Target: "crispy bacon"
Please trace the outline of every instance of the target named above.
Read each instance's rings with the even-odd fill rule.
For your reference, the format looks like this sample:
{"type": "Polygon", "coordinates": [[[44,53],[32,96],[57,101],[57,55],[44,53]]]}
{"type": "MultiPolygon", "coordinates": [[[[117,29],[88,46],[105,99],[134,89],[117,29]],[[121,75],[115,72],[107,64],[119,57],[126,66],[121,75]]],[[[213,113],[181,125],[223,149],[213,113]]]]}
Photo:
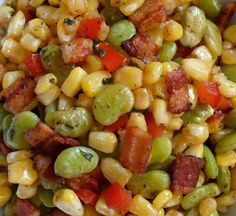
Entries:
{"type": "Polygon", "coordinates": [[[77,63],[85,60],[86,56],[90,54],[93,50],[93,44],[92,40],[84,38],[77,38],[69,42],[65,43],[61,45],[60,49],[61,49],[63,59],[66,65],[67,64],[75,64],[77,63]]]}
{"type": "Polygon", "coordinates": [[[174,58],[185,58],[191,54],[192,50],[191,48],[183,46],[180,42],[181,41],[177,41],[176,43],[177,47],[177,50],[174,58]]]}
{"type": "Polygon", "coordinates": [[[69,215],[56,208],[51,212],[51,214],[49,215],[54,216],[69,216],[69,215]]]}
{"type": "Polygon", "coordinates": [[[31,105],[32,100],[36,98],[36,93],[35,95],[34,91],[36,84],[36,82],[30,78],[26,77],[27,78],[23,78],[19,79],[6,89],[2,90],[0,94],[0,98],[1,100],[6,99],[5,108],[11,112],[16,113],[22,112],[30,103],[31,105]]]}
{"type": "Polygon", "coordinates": [[[0,135],[0,147],[1,153],[5,156],[7,156],[7,154],[13,151],[14,150],[12,150],[7,146],[6,145],[2,137],[0,135]]]}
{"type": "Polygon", "coordinates": [[[18,216],[39,216],[40,214],[40,210],[32,204],[29,200],[25,199],[24,200],[22,199],[17,198],[15,205],[13,209],[15,215],[18,216]]]}
{"type": "Polygon", "coordinates": [[[167,12],[162,2],[158,0],[146,0],[141,7],[132,14],[129,18],[134,24],[137,28],[139,32],[146,32],[151,29],[158,23],[166,21],[167,16],[167,12]]]}
{"type": "Polygon", "coordinates": [[[227,4],[224,9],[219,16],[217,20],[217,24],[221,32],[223,32],[226,26],[232,17],[234,12],[236,9],[236,2],[231,2],[227,4]]]}
{"type": "Polygon", "coordinates": [[[171,191],[172,191],[176,194],[185,194],[191,192],[196,186],[198,179],[200,171],[205,165],[205,161],[203,159],[193,156],[188,155],[184,155],[180,154],[182,155],[177,155],[176,159],[174,161],[171,166],[170,171],[172,179],[171,186],[171,191]]]}
{"type": "Polygon", "coordinates": [[[145,63],[148,63],[152,61],[156,61],[158,60],[156,56],[158,49],[156,45],[152,42],[150,37],[145,33],[137,33],[131,38],[125,41],[123,41],[121,45],[122,47],[128,54],[141,60],[145,63]]]}
{"type": "Polygon", "coordinates": [[[188,80],[183,69],[181,68],[177,71],[171,72],[166,75],[166,83],[168,95],[168,110],[173,113],[176,114],[187,111],[191,106],[190,100],[189,97],[187,83],[188,85],[188,80]]]}

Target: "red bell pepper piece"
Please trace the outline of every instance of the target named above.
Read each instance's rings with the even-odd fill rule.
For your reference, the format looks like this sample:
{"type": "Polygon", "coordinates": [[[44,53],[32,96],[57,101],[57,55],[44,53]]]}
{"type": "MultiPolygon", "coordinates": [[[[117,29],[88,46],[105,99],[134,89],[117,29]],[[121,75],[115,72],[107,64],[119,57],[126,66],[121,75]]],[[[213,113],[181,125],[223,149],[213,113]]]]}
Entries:
{"type": "Polygon", "coordinates": [[[82,201],[86,204],[89,204],[95,206],[96,203],[99,197],[99,194],[96,193],[92,190],[85,187],[83,188],[81,188],[77,191],[76,192],[77,195],[81,200],[82,201]]]}
{"type": "Polygon", "coordinates": [[[145,117],[145,118],[147,125],[147,129],[148,133],[149,133],[154,137],[159,137],[163,135],[164,133],[164,128],[161,126],[156,125],[155,121],[151,112],[146,112],[145,117]]]}
{"type": "Polygon", "coordinates": [[[127,213],[132,204],[132,197],[131,192],[122,187],[119,183],[115,182],[111,185],[105,190],[103,195],[107,206],[123,214],[127,213]]]}
{"type": "Polygon", "coordinates": [[[97,35],[100,29],[100,27],[102,20],[101,18],[95,18],[91,19],[83,19],[80,23],[78,31],[79,35],[79,36],[88,38],[92,39],[96,38],[97,35]]]}
{"type": "Polygon", "coordinates": [[[217,108],[224,111],[225,110],[229,110],[227,109],[232,108],[232,104],[230,100],[222,95],[220,95],[220,98],[216,106],[217,108]]]}
{"type": "Polygon", "coordinates": [[[27,22],[30,21],[30,20],[35,18],[36,16],[36,9],[34,7],[30,6],[26,6],[23,10],[23,12],[25,16],[25,18],[27,22]]]}
{"type": "Polygon", "coordinates": [[[30,76],[35,77],[40,76],[44,74],[44,68],[41,61],[41,58],[39,53],[33,53],[28,55],[27,55],[24,61],[25,64],[27,69],[30,76]]]}
{"type": "Polygon", "coordinates": [[[129,115],[127,114],[125,114],[121,116],[117,121],[110,125],[104,127],[104,130],[107,131],[112,132],[116,132],[120,129],[124,127],[125,127],[125,126],[127,123],[129,119],[129,115]]]}

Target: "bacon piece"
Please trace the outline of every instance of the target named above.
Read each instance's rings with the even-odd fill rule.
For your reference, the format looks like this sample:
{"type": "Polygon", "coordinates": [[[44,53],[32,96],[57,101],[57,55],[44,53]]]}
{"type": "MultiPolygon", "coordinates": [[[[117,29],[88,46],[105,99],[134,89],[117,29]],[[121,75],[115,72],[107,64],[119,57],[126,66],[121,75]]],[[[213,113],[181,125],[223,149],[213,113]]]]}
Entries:
{"type": "Polygon", "coordinates": [[[67,64],[75,64],[77,63],[85,60],[86,56],[90,54],[93,50],[93,44],[92,40],[84,38],[77,38],[69,42],[65,43],[60,46],[60,47],[62,54],[63,59],[66,65],[67,64]]]}
{"type": "Polygon", "coordinates": [[[174,58],[185,58],[191,54],[192,50],[191,48],[183,46],[180,42],[181,41],[177,41],[176,43],[177,47],[177,50],[174,58]]]}
{"type": "Polygon", "coordinates": [[[166,78],[166,83],[168,95],[168,110],[173,113],[176,114],[187,111],[191,106],[190,100],[189,97],[187,83],[188,85],[188,80],[183,69],[181,68],[177,71],[167,73],[166,78]]]}
{"type": "Polygon", "coordinates": [[[152,42],[150,37],[145,33],[137,33],[131,38],[125,41],[123,41],[121,45],[122,47],[128,54],[141,60],[145,63],[148,63],[152,61],[156,61],[158,60],[156,56],[158,49],[156,45],[152,42]]]}
{"type": "Polygon", "coordinates": [[[141,7],[132,14],[129,18],[134,24],[137,28],[139,32],[146,32],[151,29],[158,23],[166,21],[167,16],[167,12],[162,2],[158,0],[146,0],[141,7]]]}
{"type": "Polygon", "coordinates": [[[236,9],[236,2],[231,2],[227,4],[224,9],[220,14],[217,20],[217,25],[219,28],[222,34],[226,26],[232,17],[234,12],[236,9]]]}
{"type": "Polygon", "coordinates": [[[32,204],[29,200],[25,199],[25,200],[17,198],[15,205],[13,209],[15,215],[18,216],[39,216],[40,214],[40,210],[32,204]]]}
{"type": "Polygon", "coordinates": [[[16,113],[22,112],[32,101],[32,100],[36,98],[36,93],[35,95],[34,90],[36,86],[36,82],[30,78],[26,77],[27,78],[23,78],[19,79],[10,86],[7,88],[1,91],[0,95],[0,99],[6,99],[5,108],[11,112],[16,113]]]}
{"type": "Polygon", "coordinates": [[[200,171],[205,165],[205,161],[202,159],[194,156],[186,155],[180,154],[182,155],[177,155],[176,158],[172,164],[170,170],[171,175],[172,179],[171,186],[171,191],[175,193],[176,194],[185,194],[191,192],[196,186],[198,179],[200,171]]]}
{"type": "Polygon", "coordinates": [[[51,212],[51,216],[69,216],[69,215],[56,208],[51,212]]]}
{"type": "Polygon", "coordinates": [[[11,149],[7,146],[6,145],[2,137],[0,135],[0,149],[3,155],[6,156],[8,156],[6,155],[14,150],[11,149]]]}

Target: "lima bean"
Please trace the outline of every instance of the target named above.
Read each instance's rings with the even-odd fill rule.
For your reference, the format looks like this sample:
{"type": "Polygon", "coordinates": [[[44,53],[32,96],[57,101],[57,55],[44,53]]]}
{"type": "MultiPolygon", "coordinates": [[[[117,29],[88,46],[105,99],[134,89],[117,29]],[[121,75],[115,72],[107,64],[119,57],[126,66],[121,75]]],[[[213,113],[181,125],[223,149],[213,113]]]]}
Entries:
{"type": "Polygon", "coordinates": [[[218,176],[219,170],[217,165],[216,160],[213,153],[211,151],[207,146],[204,146],[203,156],[204,160],[205,158],[206,164],[204,168],[206,174],[209,178],[214,179],[218,176]]]}
{"type": "Polygon", "coordinates": [[[120,20],[124,18],[123,12],[122,14],[120,11],[120,10],[114,7],[108,6],[107,6],[101,11],[101,15],[105,18],[106,22],[108,25],[112,25],[120,20]]]}
{"type": "Polygon", "coordinates": [[[37,207],[39,207],[41,205],[41,201],[38,194],[36,194],[36,195],[30,198],[30,201],[37,207]]]}
{"type": "Polygon", "coordinates": [[[27,130],[36,126],[36,125],[40,120],[38,116],[34,113],[30,111],[25,111],[15,115],[12,119],[10,127],[7,131],[6,134],[6,143],[10,148],[15,149],[19,149],[17,150],[24,149],[29,149],[31,146],[24,140],[23,135],[27,130]]]}
{"type": "Polygon", "coordinates": [[[218,195],[219,195],[220,191],[218,187],[215,183],[209,183],[209,184],[201,186],[196,188],[185,196],[183,198],[181,201],[181,205],[183,209],[188,210],[189,210],[197,206],[200,202],[202,200],[209,197],[214,197],[218,195]]]}
{"type": "Polygon", "coordinates": [[[2,130],[2,123],[5,116],[9,114],[9,112],[8,112],[4,109],[3,104],[0,104],[0,130],[2,130]]]}
{"type": "Polygon", "coordinates": [[[93,119],[92,115],[87,109],[80,107],[75,107],[77,108],[72,108],[66,111],[57,111],[49,113],[46,116],[45,121],[48,125],[56,130],[60,135],[65,136],[71,137],[73,138],[78,137],[87,133],[91,128],[93,124],[93,119]]]}
{"type": "Polygon", "coordinates": [[[225,65],[221,67],[221,69],[225,76],[230,80],[234,82],[236,82],[236,65],[225,65]]]}
{"type": "Polygon", "coordinates": [[[77,146],[79,147],[71,147],[64,150],[59,154],[55,162],[54,166],[54,170],[56,174],[65,178],[71,178],[80,176],[90,172],[96,168],[98,164],[99,158],[96,152],[90,148],[82,146],[77,146]]]}
{"type": "Polygon", "coordinates": [[[230,171],[228,167],[224,167],[220,166],[219,169],[219,173],[217,177],[217,184],[222,192],[226,193],[230,191],[231,181],[231,176],[230,171]]]}
{"type": "Polygon", "coordinates": [[[227,114],[224,120],[224,123],[227,127],[232,128],[236,128],[236,108],[235,108],[228,113],[227,114]]]}
{"type": "Polygon", "coordinates": [[[225,128],[213,134],[211,134],[210,139],[211,143],[215,144],[219,142],[222,138],[226,136],[233,131],[231,130],[233,129],[227,128],[225,128]]]}
{"type": "Polygon", "coordinates": [[[195,6],[190,6],[185,12],[183,19],[183,26],[184,30],[182,38],[180,40],[181,44],[188,47],[193,47],[197,45],[202,39],[206,26],[206,18],[204,13],[202,10],[195,6]]]}
{"type": "Polygon", "coordinates": [[[230,133],[221,139],[220,140],[217,144],[215,149],[216,153],[221,154],[226,153],[231,150],[234,150],[236,147],[236,131],[235,133],[234,131],[230,133]]]}
{"type": "Polygon", "coordinates": [[[161,62],[164,62],[171,61],[175,55],[177,50],[177,46],[176,43],[172,41],[168,42],[167,41],[163,43],[160,49],[160,51],[158,55],[159,58],[161,62]]]}
{"type": "Polygon", "coordinates": [[[58,101],[56,100],[52,102],[52,103],[45,107],[45,115],[49,114],[49,113],[57,111],[58,101]]]}
{"type": "Polygon", "coordinates": [[[124,19],[121,20],[113,24],[110,29],[107,40],[108,40],[109,44],[110,43],[115,47],[119,49],[122,42],[129,39],[134,35],[136,34],[136,30],[134,24],[128,20],[124,19]]]}
{"type": "Polygon", "coordinates": [[[200,0],[199,3],[200,10],[201,9],[205,12],[206,16],[210,18],[211,19],[212,19],[216,18],[219,14],[221,9],[221,5],[219,1],[220,0],[200,0]]]}
{"type": "Polygon", "coordinates": [[[12,114],[10,114],[6,116],[3,118],[2,126],[3,132],[3,139],[7,146],[7,132],[11,125],[12,119],[14,115],[12,114]]]}
{"type": "Polygon", "coordinates": [[[43,205],[50,208],[55,207],[54,203],[53,202],[53,198],[54,194],[52,190],[48,190],[43,188],[40,188],[38,192],[38,194],[39,198],[43,205]]]}
{"type": "Polygon", "coordinates": [[[220,32],[218,28],[212,21],[208,20],[206,22],[206,27],[205,32],[203,38],[204,42],[206,46],[210,51],[213,55],[218,56],[220,56],[222,53],[222,37],[220,32]]]}
{"type": "Polygon", "coordinates": [[[130,112],[134,104],[134,96],[131,90],[127,87],[123,85],[119,84],[111,84],[113,85],[109,85],[105,88],[98,94],[94,100],[93,107],[93,113],[95,118],[100,124],[105,125],[109,125],[117,121],[120,116],[128,112],[130,112]]]}
{"type": "Polygon", "coordinates": [[[151,164],[162,163],[167,160],[170,156],[172,151],[172,143],[170,138],[166,135],[163,136],[155,138],[152,143],[152,149],[150,161],[149,163],[151,164]]]}
{"type": "Polygon", "coordinates": [[[143,196],[146,198],[154,198],[156,194],[160,191],[167,189],[170,187],[170,178],[168,173],[164,171],[160,170],[153,170],[147,172],[143,174],[134,174],[127,184],[127,189],[131,190],[132,194],[136,195],[138,194],[143,196]]]}

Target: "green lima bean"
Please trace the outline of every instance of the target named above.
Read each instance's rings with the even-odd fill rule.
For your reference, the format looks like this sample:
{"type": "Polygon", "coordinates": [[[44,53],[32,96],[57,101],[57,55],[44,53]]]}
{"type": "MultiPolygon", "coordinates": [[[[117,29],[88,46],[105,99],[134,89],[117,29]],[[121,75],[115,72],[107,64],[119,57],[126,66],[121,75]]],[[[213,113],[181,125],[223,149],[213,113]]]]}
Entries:
{"type": "Polygon", "coordinates": [[[101,11],[101,15],[105,18],[106,22],[108,25],[112,25],[120,20],[124,18],[124,14],[118,9],[114,7],[108,6],[107,6],[101,11]]]}
{"type": "Polygon", "coordinates": [[[225,75],[228,79],[234,82],[236,82],[236,65],[223,65],[221,68],[221,70],[225,75]]]}
{"type": "Polygon", "coordinates": [[[201,10],[202,9],[205,12],[206,16],[210,18],[210,19],[214,19],[215,18],[219,15],[221,8],[221,2],[220,4],[219,0],[200,0],[199,2],[199,6],[201,10]]]}
{"type": "Polygon", "coordinates": [[[236,132],[234,131],[230,133],[224,137],[216,144],[216,148],[215,149],[216,153],[220,154],[223,153],[227,153],[229,151],[236,149],[236,132]]]}
{"type": "Polygon", "coordinates": [[[40,200],[44,206],[51,208],[55,207],[54,203],[53,202],[53,198],[54,194],[52,190],[48,190],[43,188],[40,188],[38,192],[38,195],[40,200]]]}
{"type": "Polygon", "coordinates": [[[2,124],[4,117],[8,115],[10,113],[8,112],[4,109],[3,104],[0,104],[0,132],[2,129],[2,124]]]}
{"type": "Polygon", "coordinates": [[[217,143],[223,138],[232,132],[233,130],[229,128],[225,128],[213,134],[211,134],[210,139],[211,143],[215,144],[217,143]]]}
{"type": "Polygon", "coordinates": [[[218,174],[216,181],[217,179],[217,184],[222,192],[226,193],[230,191],[231,181],[231,176],[230,171],[228,167],[224,167],[220,166],[219,169],[219,176],[218,174]]]}
{"type": "Polygon", "coordinates": [[[160,49],[158,56],[160,60],[160,62],[164,62],[171,61],[175,55],[177,50],[177,46],[175,42],[171,41],[169,42],[167,41],[163,43],[160,49]]]}
{"type": "Polygon", "coordinates": [[[224,121],[224,123],[227,127],[232,128],[234,128],[235,130],[236,126],[236,108],[234,108],[234,109],[230,111],[230,112],[226,114],[224,121]]]}

